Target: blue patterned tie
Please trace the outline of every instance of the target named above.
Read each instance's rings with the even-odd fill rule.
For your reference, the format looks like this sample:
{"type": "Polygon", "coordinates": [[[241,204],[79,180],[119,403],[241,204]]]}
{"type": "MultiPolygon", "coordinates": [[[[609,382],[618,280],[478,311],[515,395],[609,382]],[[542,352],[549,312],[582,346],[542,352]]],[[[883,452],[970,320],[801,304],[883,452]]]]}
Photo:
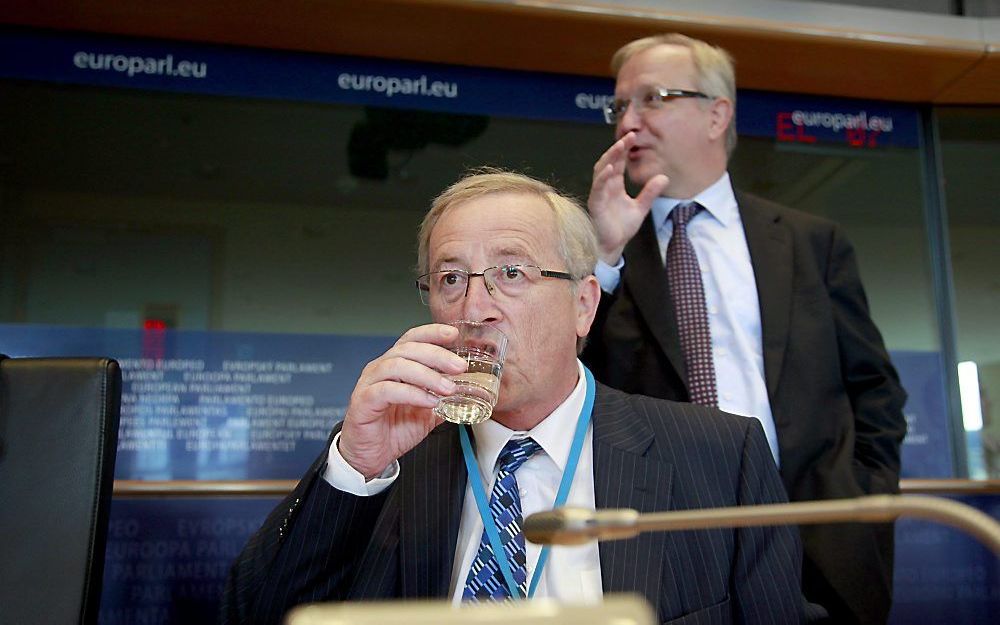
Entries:
{"type": "MultiPolygon", "coordinates": [[[[521,591],[522,596],[526,596],[526,583],[527,577],[525,539],[522,531],[523,517],[518,486],[514,473],[528,458],[541,449],[540,445],[530,438],[509,441],[502,450],[498,459],[499,470],[494,485],[489,503],[512,574],[521,591]]],[[[470,569],[463,594],[463,600],[480,601],[509,599],[510,593],[484,529],[479,549],[470,569]]]]}

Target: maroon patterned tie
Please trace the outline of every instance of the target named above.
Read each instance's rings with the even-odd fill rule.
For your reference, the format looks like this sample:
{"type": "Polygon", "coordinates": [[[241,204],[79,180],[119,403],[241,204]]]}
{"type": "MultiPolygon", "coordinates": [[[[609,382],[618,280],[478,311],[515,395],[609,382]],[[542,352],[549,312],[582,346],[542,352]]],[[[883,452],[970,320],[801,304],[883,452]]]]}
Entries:
{"type": "Polygon", "coordinates": [[[678,326],[681,349],[685,363],[690,401],[695,404],[718,406],[716,383],[708,318],[701,274],[696,252],[686,232],[687,224],[703,206],[693,202],[679,204],[672,209],[673,232],[667,247],[666,258],[667,276],[678,326]]]}

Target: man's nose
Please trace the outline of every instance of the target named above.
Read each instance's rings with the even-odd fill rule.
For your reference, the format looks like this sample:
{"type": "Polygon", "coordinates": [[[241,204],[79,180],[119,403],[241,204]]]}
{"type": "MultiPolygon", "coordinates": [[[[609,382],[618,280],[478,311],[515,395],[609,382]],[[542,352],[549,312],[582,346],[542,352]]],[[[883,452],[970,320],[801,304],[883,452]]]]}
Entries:
{"type": "Polygon", "coordinates": [[[495,297],[497,288],[488,283],[485,276],[470,277],[466,295],[462,302],[462,318],[467,320],[485,322],[494,322],[498,320],[498,314],[495,297]]]}
{"type": "Polygon", "coordinates": [[[630,131],[638,131],[642,123],[642,117],[635,102],[630,102],[621,115],[616,126],[616,138],[619,139],[630,131]]]}

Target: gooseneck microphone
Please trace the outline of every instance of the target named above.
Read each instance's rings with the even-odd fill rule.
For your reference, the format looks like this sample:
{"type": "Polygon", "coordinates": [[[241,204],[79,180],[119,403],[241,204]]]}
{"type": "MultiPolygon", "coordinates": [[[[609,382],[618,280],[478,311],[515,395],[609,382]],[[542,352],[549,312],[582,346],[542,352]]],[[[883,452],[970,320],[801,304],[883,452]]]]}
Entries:
{"type": "Polygon", "coordinates": [[[1000,523],[971,506],[939,497],[920,496],[876,495],[858,498],[720,508],[698,509],[642,514],[630,509],[591,510],[567,507],[530,515],[523,524],[527,540],[538,544],[579,545],[595,540],[615,540],[635,537],[641,532],[796,524],[821,524],[837,522],[888,522],[902,516],[909,516],[951,525],[974,536],[1000,556],[1000,523]]]}

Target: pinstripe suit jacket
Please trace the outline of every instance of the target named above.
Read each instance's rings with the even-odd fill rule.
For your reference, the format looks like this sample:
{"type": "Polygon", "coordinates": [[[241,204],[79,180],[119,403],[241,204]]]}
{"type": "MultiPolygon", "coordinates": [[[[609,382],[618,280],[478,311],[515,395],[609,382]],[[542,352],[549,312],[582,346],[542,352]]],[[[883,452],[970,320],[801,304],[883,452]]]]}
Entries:
{"type": "MultiPolygon", "coordinates": [[[[466,483],[466,478],[456,428],[445,424],[400,460],[401,472],[393,486],[375,497],[358,497],[335,490],[320,477],[326,453],[315,463],[293,492],[268,518],[233,565],[223,599],[222,624],[277,623],[291,606],[306,602],[375,599],[445,598],[448,594],[466,483]]],[[[786,498],[759,422],[696,406],[625,394],[598,384],[593,415],[595,491],[597,508],[633,508],[642,512],[780,502],[786,498]]],[[[801,548],[794,528],[784,527],[643,534],[635,539],[602,543],[599,548],[604,592],[638,592],[652,604],[663,623],[794,623],[799,621],[801,548]]]]}

